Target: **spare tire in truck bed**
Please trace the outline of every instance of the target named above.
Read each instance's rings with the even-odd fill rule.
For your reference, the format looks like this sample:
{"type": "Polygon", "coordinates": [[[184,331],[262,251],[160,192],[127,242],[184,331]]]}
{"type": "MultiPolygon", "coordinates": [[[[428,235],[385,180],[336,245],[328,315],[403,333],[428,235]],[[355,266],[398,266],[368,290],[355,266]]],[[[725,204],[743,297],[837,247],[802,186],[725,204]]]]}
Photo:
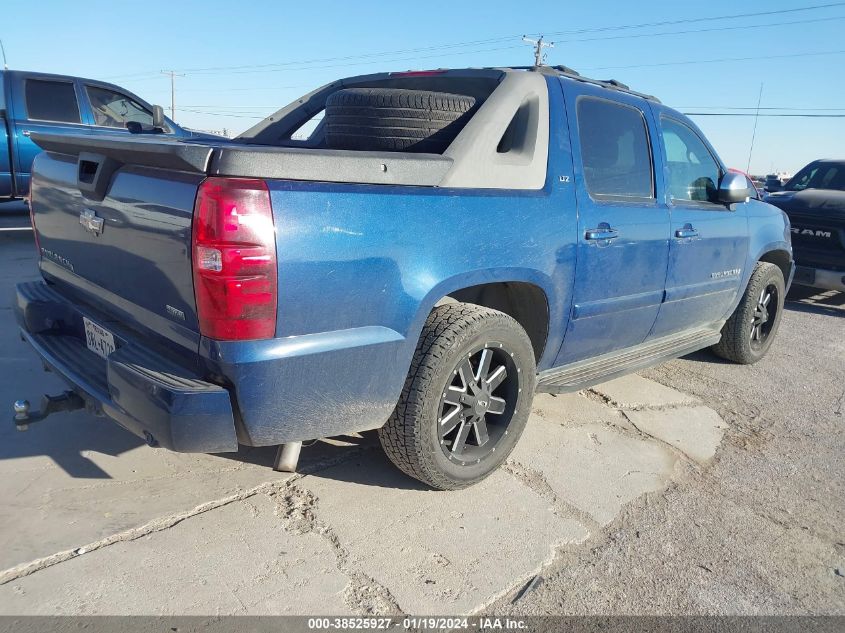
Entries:
{"type": "Polygon", "coordinates": [[[339,90],[327,98],[324,119],[326,143],[329,149],[399,151],[429,153],[442,153],[454,139],[469,119],[476,102],[474,97],[456,94],[419,90],[374,88],[352,88],[339,90]]]}

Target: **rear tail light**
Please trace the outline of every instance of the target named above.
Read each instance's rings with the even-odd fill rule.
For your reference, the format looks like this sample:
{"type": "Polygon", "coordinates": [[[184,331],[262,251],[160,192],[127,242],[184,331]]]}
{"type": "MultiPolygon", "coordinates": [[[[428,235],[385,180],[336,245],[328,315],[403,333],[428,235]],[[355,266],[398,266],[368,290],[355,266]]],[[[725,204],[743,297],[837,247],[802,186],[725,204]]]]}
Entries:
{"type": "Polygon", "coordinates": [[[275,333],[277,302],[277,265],[275,232],[269,191],[265,182],[260,180],[211,177],[201,183],[195,203],[192,234],[193,272],[198,317],[201,335],[218,340],[243,340],[272,338],[275,333]]]}

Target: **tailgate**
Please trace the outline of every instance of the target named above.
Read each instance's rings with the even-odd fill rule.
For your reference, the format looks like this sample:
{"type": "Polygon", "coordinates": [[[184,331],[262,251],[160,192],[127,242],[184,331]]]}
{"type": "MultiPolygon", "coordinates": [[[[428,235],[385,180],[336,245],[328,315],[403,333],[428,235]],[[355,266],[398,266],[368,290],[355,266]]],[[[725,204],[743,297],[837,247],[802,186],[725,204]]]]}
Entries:
{"type": "Polygon", "coordinates": [[[144,332],[152,343],[170,341],[196,352],[199,340],[191,267],[191,222],[196,191],[203,179],[212,147],[156,139],[116,137],[60,137],[33,134],[37,143],[48,151],[39,155],[33,167],[32,206],[42,274],[62,292],[91,304],[117,323],[144,332]]]}

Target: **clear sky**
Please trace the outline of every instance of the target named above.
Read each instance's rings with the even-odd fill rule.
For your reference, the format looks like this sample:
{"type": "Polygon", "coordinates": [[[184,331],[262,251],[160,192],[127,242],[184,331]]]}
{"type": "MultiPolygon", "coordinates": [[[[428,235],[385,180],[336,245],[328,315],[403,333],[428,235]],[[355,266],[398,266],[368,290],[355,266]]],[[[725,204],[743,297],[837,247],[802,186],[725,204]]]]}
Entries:
{"type": "MultiPolygon", "coordinates": [[[[167,109],[170,103],[170,80],[159,71],[172,68],[186,76],[176,78],[176,120],[189,127],[238,133],[308,90],[339,77],[378,71],[463,66],[525,65],[534,58],[520,36],[544,34],[557,45],[548,51],[547,64],[565,64],[593,77],[617,79],[686,112],[754,112],[763,82],[762,103],[763,113],[845,114],[845,3],[828,0],[764,0],[692,2],[656,0],[645,2],[598,0],[587,2],[533,0],[529,2],[434,0],[419,2],[258,2],[151,0],[129,3],[109,1],[5,0],[1,35],[10,68],[70,74],[112,81],[167,109]],[[820,5],[835,5],[813,10],[771,13],[820,5]],[[634,28],[628,26],[670,21],[684,22],[634,28]]],[[[845,158],[845,118],[759,117],[751,166],[751,172],[794,171],[817,157],[845,158]]],[[[728,165],[745,169],[755,121],[754,117],[694,116],[728,165]]]]}

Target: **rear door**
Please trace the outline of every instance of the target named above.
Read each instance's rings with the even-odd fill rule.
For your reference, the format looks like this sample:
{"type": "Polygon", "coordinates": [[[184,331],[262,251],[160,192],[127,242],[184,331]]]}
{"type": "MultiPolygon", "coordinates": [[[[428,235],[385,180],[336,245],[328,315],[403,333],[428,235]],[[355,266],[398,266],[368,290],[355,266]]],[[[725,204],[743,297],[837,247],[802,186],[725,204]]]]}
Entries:
{"type": "Polygon", "coordinates": [[[570,121],[575,121],[572,136],[578,215],[577,257],[572,315],[556,364],[564,364],[639,344],[646,338],[654,323],[662,300],[668,258],[669,224],[668,209],[656,198],[661,176],[655,172],[651,141],[654,134],[651,113],[643,99],[626,93],[608,91],[590,85],[567,82],[564,87],[570,121]]]}
{"type": "Polygon", "coordinates": [[[81,109],[77,82],[73,79],[44,77],[24,77],[17,80],[15,90],[19,91],[19,97],[16,101],[14,128],[16,150],[16,186],[19,193],[28,191],[31,167],[35,156],[42,151],[31,139],[32,133],[69,134],[84,134],[90,130],[84,121],[81,109]]]}
{"type": "Polygon", "coordinates": [[[748,251],[748,233],[746,204],[736,204],[728,207],[717,201],[718,184],[724,172],[721,164],[696,130],[684,121],[664,114],[659,117],[660,133],[660,148],[665,158],[665,193],[671,216],[671,237],[665,299],[651,336],[656,337],[713,324],[726,316],[739,290],[748,251]]]}

